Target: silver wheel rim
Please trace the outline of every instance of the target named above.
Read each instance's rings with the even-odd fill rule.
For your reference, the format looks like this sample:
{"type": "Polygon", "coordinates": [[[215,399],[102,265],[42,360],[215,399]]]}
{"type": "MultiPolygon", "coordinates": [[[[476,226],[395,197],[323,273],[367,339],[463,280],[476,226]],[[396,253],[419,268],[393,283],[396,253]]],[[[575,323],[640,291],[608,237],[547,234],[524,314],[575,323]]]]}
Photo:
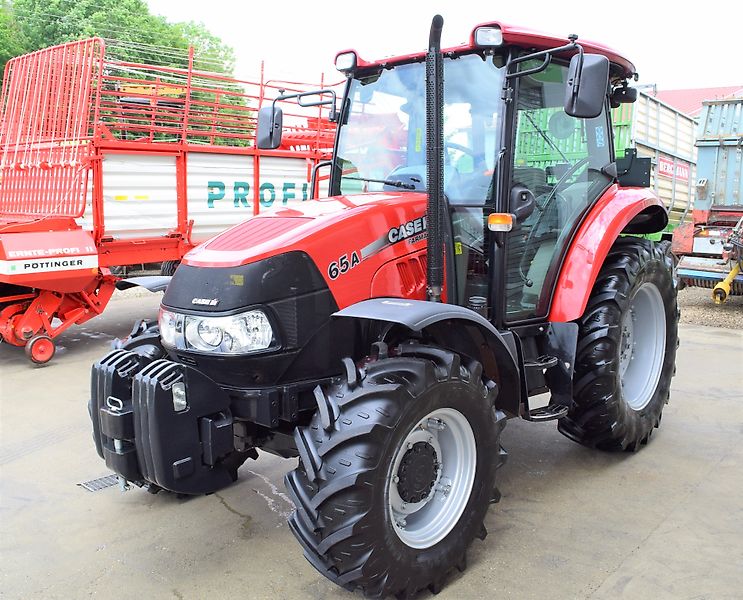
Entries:
{"type": "Polygon", "coordinates": [[[629,309],[622,318],[619,354],[619,372],[623,398],[633,410],[638,411],[646,407],[652,398],[659,382],[665,355],[666,330],[665,311],[662,297],[657,287],[650,283],[645,283],[638,288],[631,299],[629,309]]]}
{"type": "Polygon", "coordinates": [[[418,422],[402,442],[395,455],[388,485],[388,509],[396,535],[408,546],[419,549],[432,547],[447,536],[459,520],[469,500],[474,482],[477,456],[475,439],[471,426],[463,414],[453,408],[442,408],[431,412],[418,422]],[[430,453],[435,452],[435,475],[432,479],[431,488],[427,495],[418,502],[405,501],[401,495],[401,467],[406,456],[415,449],[416,445],[430,453]]]}

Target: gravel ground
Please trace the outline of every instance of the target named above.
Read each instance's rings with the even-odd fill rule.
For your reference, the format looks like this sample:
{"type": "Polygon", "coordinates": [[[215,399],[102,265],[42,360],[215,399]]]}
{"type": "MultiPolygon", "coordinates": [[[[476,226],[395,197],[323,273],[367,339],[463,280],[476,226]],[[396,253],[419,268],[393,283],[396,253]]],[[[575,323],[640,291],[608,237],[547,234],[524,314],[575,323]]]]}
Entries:
{"type": "Polygon", "coordinates": [[[690,324],[708,326],[739,330],[743,330],[743,296],[732,296],[724,304],[719,306],[714,303],[711,296],[711,290],[693,287],[681,290],[678,295],[678,300],[681,313],[681,322],[690,324]]]}

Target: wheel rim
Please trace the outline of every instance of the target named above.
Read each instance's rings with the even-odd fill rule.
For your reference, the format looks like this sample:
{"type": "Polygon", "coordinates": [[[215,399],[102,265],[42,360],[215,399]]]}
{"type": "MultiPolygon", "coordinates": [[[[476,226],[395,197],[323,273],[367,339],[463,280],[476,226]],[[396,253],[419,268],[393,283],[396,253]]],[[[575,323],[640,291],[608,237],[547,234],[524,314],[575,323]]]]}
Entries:
{"type": "Polygon", "coordinates": [[[644,408],[651,400],[659,382],[665,355],[666,330],[665,309],[662,297],[657,287],[650,283],[645,283],[637,289],[631,299],[629,309],[623,316],[619,355],[619,368],[620,382],[624,399],[632,409],[638,411],[644,408]]]}
{"type": "Polygon", "coordinates": [[[444,408],[433,411],[420,420],[408,434],[398,449],[394,458],[388,488],[388,508],[396,535],[407,545],[414,548],[429,548],[445,538],[459,520],[469,500],[475,476],[477,453],[475,439],[471,426],[463,414],[453,408],[444,408]]]}
{"type": "Polygon", "coordinates": [[[29,342],[31,344],[30,353],[31,358],[34,362],[43,363],[51,359],[54,353],[54,343],[50,338],[43,336],[45,337],[39,337],[29,342]]]}

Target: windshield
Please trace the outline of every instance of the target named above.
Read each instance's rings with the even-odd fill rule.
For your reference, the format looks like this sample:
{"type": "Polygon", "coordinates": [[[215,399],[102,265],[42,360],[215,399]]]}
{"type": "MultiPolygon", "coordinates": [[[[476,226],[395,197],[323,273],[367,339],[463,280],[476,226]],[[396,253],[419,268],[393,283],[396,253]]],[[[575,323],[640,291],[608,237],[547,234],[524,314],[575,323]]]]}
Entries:
{"type": "MultiPolygon", "coordinates": [[[[425,63],[413,63],[375,73],[352,81],[349,97],[350,107],[346,122],[340,133],[337,156],[341,170],[340,189],[341,194],[387,190],[426,190],[426,156],[425,63]]],[[[477,54],[444,60],[444,141],[445,145],[444,190],[451,204],[484,204],[489,198],[498,153],[503,106],[501,99],[503,70],[495,65],[492,57],[485,59],[477,54]]]]}

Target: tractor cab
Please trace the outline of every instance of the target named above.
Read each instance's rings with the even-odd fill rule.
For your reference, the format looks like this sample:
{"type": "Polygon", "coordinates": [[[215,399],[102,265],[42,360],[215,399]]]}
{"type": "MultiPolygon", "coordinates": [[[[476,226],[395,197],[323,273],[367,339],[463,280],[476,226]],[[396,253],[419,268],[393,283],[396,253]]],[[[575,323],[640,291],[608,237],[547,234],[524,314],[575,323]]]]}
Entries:
{"type": "MultiPolygon", "coordinates": [[[[544,40],[540,50],[507,43],[518,36],[495,23],[474,28],[471,45],[443,51],[442,172],[445,212],[444,226],[447,270],[446,302],[469,307],[500,325],[547,317],[560,265],[577,226],[590,208],[615,181],[616,173],[609,109],[609,91],[626,88],[626,80],[634,71],[630,63],[611,65],[604,55],[585,54],[575,40],[544,40]],[[508,225],[489,230],[487,223],[504,214],[512,215],[508,225]],[[574,89],[577,78],[581,80],[579,101],[574,89]]],[[[363,61],[353,50],[338,54],[335,65],[348,76],[330,178],[330,195],[350,196],[372,192],[427,192],[426,65],[421,54],[377,63],[363,61]]],[[[276,122],[276,117],[264,116],[263,123],[276,122]]]]}

